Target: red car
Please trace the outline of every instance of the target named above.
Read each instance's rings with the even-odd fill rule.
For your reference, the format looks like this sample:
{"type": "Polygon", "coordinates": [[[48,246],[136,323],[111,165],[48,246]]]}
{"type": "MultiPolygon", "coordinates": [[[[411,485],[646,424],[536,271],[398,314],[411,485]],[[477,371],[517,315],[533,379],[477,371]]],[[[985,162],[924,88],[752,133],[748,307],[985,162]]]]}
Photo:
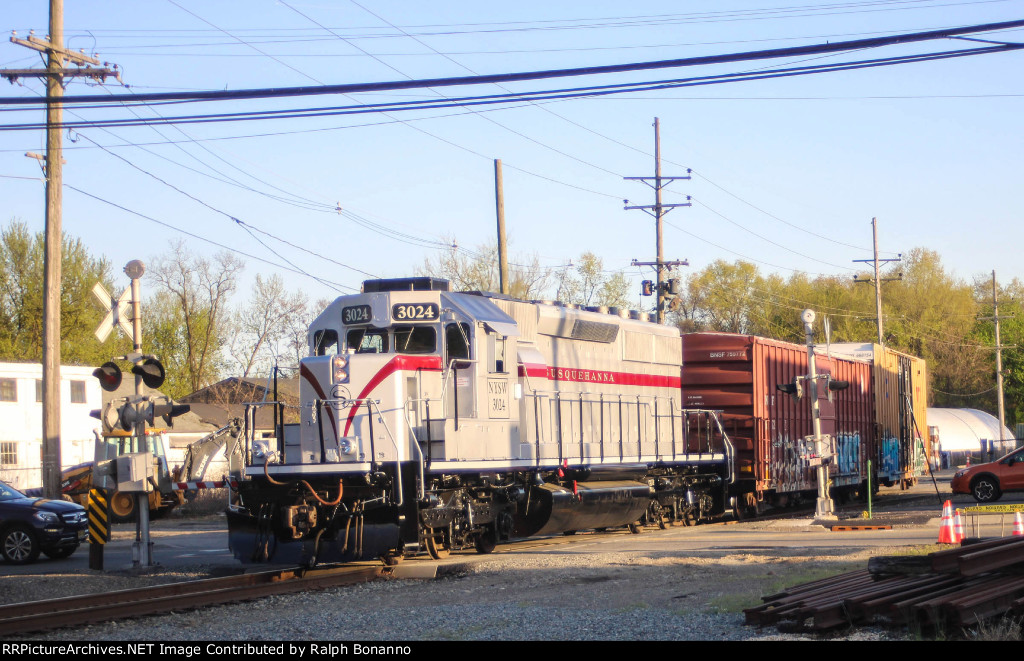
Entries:
{"type": "Polygon", "coordinates": [[[1024,447],[1013,451],[996,461],[958,470],[952,480],[952,493],[957,494],[970,494],[980,503],[986,503],[998,500],[1005,491],[1024,491],[1024,447]]]}

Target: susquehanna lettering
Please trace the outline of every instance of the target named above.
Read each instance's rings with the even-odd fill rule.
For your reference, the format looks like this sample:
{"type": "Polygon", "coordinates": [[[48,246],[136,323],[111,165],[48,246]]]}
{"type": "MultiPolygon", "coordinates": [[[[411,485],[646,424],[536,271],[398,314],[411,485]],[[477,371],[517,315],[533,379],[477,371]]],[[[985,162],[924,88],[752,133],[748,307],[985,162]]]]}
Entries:
{"type": "Polygon", "coordinates": [[[603,383],[616,383],[616,375],[611,372],[588,370],[548,367],[548,379],[552,380],[577,381],[603,383]]]}

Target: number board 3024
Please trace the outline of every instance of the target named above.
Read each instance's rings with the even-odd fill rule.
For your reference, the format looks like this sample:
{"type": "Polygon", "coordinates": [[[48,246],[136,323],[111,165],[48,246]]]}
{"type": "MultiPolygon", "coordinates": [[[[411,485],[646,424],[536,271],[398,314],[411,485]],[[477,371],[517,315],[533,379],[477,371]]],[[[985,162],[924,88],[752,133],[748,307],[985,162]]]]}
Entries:
{"type": "Polygon", "coordinates": [[[405,303],[392,305],[392,317],[395,321],[418,322],[427,322],[439,320],[439,306],[435,303],[405,303]]]}
{"type": "Polygon", "coordinates": [[[371,306],[367,305],[356,305],[342,308],[342,320],[344,324],[355,324],[368,323],[372,321],[372,311],[371,306]]]}

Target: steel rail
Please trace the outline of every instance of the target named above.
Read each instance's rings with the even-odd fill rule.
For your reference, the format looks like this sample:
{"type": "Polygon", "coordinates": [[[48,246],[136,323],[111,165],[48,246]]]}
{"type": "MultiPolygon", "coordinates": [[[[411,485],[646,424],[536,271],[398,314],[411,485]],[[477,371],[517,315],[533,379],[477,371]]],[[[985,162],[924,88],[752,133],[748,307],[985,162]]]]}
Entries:
{"type": "Polygon", "coordinates": [[[118,591],[5,605],[0,607],[0,636],[76,626],[100,622],[255,599],[273,595],[351,585],[376,579],[390,569],[377,563],[353,565],[315,569],[293,568],[127,589],[118,591]]]}

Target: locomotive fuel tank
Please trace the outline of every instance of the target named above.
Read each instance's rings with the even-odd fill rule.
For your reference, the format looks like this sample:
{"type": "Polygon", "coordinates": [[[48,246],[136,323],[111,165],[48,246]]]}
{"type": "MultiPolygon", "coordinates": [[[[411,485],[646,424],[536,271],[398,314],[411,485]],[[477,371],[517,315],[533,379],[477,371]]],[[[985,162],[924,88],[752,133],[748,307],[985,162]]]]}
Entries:
{"type": "Polygon", "coordinates": [[[515,536],[549,535],[578,530],[623,526],[638,521],[647,509],[654,491],[648,484],[632,481],[601,481],[593,482],[575,483],[574,488],[550,483],[536,485],[531,488],[528,500],[516,521],[515,536]]]}

